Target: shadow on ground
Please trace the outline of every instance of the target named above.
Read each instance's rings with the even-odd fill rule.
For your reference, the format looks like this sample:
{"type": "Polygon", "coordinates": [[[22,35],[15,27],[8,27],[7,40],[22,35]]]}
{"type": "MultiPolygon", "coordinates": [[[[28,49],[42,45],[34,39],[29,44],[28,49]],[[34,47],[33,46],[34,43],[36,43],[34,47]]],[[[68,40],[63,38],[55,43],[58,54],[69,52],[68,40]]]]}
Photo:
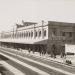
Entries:
{"type": "Polygon", "coordinates": [[[0,64],[0,75],[15,75],[13,74],[9,71],[3,66],[0,64]]]}
{"type": "Polygon", "coordinates": [[[5,60],[3,61],[10,60],[4,56],[0,54],[0,60],[5,60]]]}

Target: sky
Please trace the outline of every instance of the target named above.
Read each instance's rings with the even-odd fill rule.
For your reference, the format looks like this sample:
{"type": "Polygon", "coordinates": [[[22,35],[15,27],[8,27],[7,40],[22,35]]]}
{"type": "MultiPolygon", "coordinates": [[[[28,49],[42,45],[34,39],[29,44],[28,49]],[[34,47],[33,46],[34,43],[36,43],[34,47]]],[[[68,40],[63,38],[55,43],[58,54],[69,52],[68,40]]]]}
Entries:
{"type": "Polygon", "coordinates": [[[13,27],[14,27],[16,23],[21,24],[22,20],[26,21],[35,22],[41,22],[41,20],[48,21],[53,21],[68,22],[75,23],[75,0],[0,0],[0,32],[5,31],[7,31],[13,29],[13,27]]]}

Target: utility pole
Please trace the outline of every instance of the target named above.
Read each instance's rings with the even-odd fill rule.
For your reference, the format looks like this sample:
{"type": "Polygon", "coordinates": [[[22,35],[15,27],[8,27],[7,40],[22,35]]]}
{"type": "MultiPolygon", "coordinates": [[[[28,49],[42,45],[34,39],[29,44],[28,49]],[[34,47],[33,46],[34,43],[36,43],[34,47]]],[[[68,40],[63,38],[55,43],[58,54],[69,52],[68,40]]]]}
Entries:
{"type": "Polygon", "coordinates": [[[42,20],[42,39],[43,37],[43,30],[44,20],[42,20]]]}

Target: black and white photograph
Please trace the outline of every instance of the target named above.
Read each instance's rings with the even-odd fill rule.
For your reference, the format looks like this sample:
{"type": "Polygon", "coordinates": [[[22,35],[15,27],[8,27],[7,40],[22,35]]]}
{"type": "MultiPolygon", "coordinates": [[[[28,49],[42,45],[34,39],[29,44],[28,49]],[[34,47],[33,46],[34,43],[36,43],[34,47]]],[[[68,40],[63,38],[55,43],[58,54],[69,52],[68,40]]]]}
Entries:
{"type": "Polygon", "coordinates": [[[75,75],[75,0],[0,0],[0,75],[75,75]]]}

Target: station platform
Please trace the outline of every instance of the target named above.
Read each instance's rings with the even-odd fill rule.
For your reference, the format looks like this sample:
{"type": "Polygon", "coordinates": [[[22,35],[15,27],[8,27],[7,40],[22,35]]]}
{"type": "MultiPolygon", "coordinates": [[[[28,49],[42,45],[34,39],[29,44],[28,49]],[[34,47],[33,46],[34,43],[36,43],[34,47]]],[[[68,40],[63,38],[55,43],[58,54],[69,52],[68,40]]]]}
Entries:
{"type": "Polygon", "coordinates": [[[60,55],[55,56],[57,57],[56,58],[52,58],[51,55],[48,54],[42,55],[41,56],[39,52],[35,52],[34,55],[32,51],[29,53],[28,50],[22,50],[20,51],[26,54],[29,54],[33,56],[39,58],[45,59],[46,60],[50,60],[58,63],[62,63],[63,64],[68,65],[68,64],[66,64],[66,60],[68,60],[72,62],[72,64],[70,65],[69,63],[69,67],[70,66],[74,66],[75,68],[75,55],[66,55],[66,59],[65,57],[63,58],[62,59],[60,55]]]}
{"type": "Polygon", "coordinates": [[[56,56],[56,58],[52,58],[49,54],[42,55],[41,56],[39,52],[34,52],[34,54],[31,50],[30,54],[28,50],[19,49],[21,50],[19,50],[10,48],[6,48],[2,47],[1,48],[13,50],[14,51],[23,53],[34,57],[39,58],[50,61],[51,61],[58,63],[62,63],[61,64],[73,67],[75,67],[75,55],[66,55],[66,58],[61,58],[61,56],[59,55],[56,56]],[[66,60],[70,60],[72,63],[73,64],[68,64],[67,65],[66,60]]]}

